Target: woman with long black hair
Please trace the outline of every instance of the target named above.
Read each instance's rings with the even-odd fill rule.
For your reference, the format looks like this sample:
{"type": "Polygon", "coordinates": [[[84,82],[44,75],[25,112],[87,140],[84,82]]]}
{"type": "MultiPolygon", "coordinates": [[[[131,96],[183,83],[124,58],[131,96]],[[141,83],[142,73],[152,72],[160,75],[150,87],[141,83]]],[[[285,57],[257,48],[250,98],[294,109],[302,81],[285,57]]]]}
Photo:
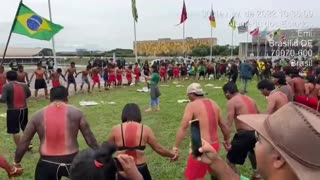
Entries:
{"type": "MultiPolygon", "coordinates": [[[[139,171],[142,175],[145,180],[151,180],[151,176],[148,168],[146,160],[145,152],[146,145],[150,145],[152,149],[160,155],[164,157],[168,157],[172,160],[177,160],[178,157],[173,153],[167,150],[161,145],[159,144],[154,135],[152,129],[146,126],[141,123],[142,119],[141,113],[140,109],[138,105],[133,103],[130,103],[125,106],[123,110],[121,120],[122,118],[122,123],[113,127],[111,134],[109,137],[109,142],[113,143],[117,146],[118,154],[125,154],[133,157],[137,167],[139,171]]],[[[122,180],[122,178],[118,178],[118,180],[122,180]]]]}

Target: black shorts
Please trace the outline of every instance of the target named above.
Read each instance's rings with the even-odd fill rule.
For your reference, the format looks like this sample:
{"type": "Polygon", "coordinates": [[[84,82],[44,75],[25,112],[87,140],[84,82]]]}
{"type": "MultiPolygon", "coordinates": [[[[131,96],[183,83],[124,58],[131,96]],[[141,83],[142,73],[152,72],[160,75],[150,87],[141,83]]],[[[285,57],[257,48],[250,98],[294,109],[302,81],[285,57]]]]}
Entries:
{"type": "Polygon", "coordinates": [[[173,77],[173,70],[170,70],[167,72],[169,77],[173,77]]]}
{"type": "Polygon", "coordinates": [[[46,89],[47,87],[47,85],[44,79],[36,79],[35,82],[35,88],[36,90],[41,89],[46,89]]]}
{"type": "Polygon", "coordinates": [[[103,77],[104,81],[107,82],[109,78],[108,75],[109,74],[104,74],[103,77]]]}
{"type": "MultiPolygon", "coordinates": [[[[147,164],[142,164],[144,165],[137,165],[137,168],[140,173],[143,177],[144,180],[152,180],[147,164]]],[[[117,179],[120,180],[125,180],[127,179],[123,177],[122,178],[119,174],[117,179]]]]}
{"type": "Polygon", "coordinates": [[[76,82],[74,77],[68,77],[68,84],[76,84],[76,82]]]}
{"type": "Polygon", "coordinates": [[[208,75],[214,74],[214,69],[208,69],[207,72],[208,75]]]}
{"type": "Polygon", "coordinates": [[[232,147],[230,151],[229,151],[227,155],[227,159],[233,164],[243,165],[248,154],[250,152],[254,153],[254,149],[256,141],[255,132],[256,131],[238,131],[234,136],[234,137],[231,143],[232,147]]]}
{"type": "Polygon", "coordinates": [[[75,154],[68,155],[64,156],[48,157],[41,157],[37,165],[35,173],[35,180],[59,180],[63,177],[69,177],[70,167],[73,160],[77,153],[75,154]]]}
{"type": "Polygon", "coordinates": [[[203,72],[199,72],[199,76],[205,76],[205,71],[201,71],[203,72]]]}
{"type": "Polygon", "coordinates": [[[7,133],[10,134],[17,134],[20,132],[20,128],[23,132],[24,131],[27,125],[28,121],[28,108],[23,108],[25,109],[13,109],[7,110],[7,133]]]}

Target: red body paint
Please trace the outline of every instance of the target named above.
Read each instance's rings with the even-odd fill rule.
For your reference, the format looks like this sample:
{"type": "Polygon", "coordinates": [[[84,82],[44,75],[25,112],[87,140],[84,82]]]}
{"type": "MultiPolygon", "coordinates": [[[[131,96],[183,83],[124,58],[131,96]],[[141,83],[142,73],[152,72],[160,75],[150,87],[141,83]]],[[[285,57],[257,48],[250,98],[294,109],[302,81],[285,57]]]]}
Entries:
{"type": "Polygon", "coordinates": [[[45,140],[43,145],[41,149],[43,154],[49,156],[59,156],[68,154],[67,149],[67,136],[68,138],[67,129],[67,105],[63,103],[58,104],[60,105],[54,105],[50,106],[44,110],[44,120],[45,136],[45,140]]]}
{"type": "Polygon", "coordinates": [[[255,109],[255,104],[246,96],[242,96],[242,98],[244,102],[246,105],[248,112],[248,114],[257,114],[256,107],[255,109]]]}
{"type": "Polygon", "coordinates": [[[13,105],[15,109],[25,108],[26,107],[25,98],[25,92],[23,86],[22,86],[18,84],[13,84],[14,93],[13,98],[14,98],[13,101],[13,105]]]}
{"type": "Polygon", "coordinates": [[[209,131],[212,143],[218,140],[219,138],[217,129],[217,125],[218,125],[216,117],[216,113],[212,104],[210,100],[204,100],[203,103],[205,107],[207,114],[208,123],[209,127],[209,131]]]}
{"type": "MultiPolygon", "coordinates": [[[[125,142],[125,146],[128,147],[135,147],[139,145],[137,141],[136,137],[138,130],[138,129],[137,125],[128,123],[125,128],[125,138],[124,136],[125,142]]],[[[125,153],[128,155],[133,157],[136,163],[137,163],[137,154],[136,150],[132,150],[134,151],[126,151],[125,153]]]]}

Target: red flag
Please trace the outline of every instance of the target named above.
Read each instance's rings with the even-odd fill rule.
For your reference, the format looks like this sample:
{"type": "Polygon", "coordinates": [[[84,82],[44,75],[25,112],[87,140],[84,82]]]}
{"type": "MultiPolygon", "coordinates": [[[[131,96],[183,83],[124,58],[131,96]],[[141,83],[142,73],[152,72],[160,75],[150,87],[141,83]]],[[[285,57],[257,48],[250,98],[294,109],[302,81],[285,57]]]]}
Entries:
{"type": "Polygon", "coordinates": [[[286,40],[286,35],[284,33],[281,37],[281,42],[282,42],[286,40]]]}
{"type": "Polygon", "coordinates": [[[250,33],[251,36],[259,36],[260,32],[259,33],[259,28],[257,28],[252,31],[250,33]]]}
{"type": "Polygon", "coordinates": [[[185,3],[185,1],[183,1],[183,7],[181,17],[180,24],[184,23],[187,19],[187,11],[185,3]]]}

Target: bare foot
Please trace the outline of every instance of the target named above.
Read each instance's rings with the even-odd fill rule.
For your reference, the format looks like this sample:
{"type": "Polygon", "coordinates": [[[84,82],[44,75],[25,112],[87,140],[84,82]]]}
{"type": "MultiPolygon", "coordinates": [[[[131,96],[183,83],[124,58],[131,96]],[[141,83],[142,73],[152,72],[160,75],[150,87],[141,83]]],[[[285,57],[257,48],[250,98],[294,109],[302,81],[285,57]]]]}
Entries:
{"type": "Polygon", "coordinates": [[[160,111],[160,107],[157,107],[157,111],[160,111]]]}
{"type": "Polygon", "coordinates": [[[144,111],[146,112],[151,112],[152,110],[152,108],[149,108],[144,111]]]}

